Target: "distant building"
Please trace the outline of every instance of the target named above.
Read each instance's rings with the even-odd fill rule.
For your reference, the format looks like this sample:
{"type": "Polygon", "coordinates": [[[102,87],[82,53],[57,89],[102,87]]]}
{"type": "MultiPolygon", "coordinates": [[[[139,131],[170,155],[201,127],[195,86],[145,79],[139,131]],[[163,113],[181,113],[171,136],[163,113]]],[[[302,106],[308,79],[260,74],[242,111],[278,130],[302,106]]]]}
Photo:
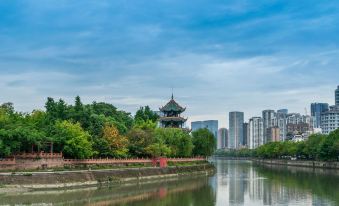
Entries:
{"type": "Polygon", "coordinates": [[[287,115],[288,113],[288,109],[280,109],[276,111],[278,112],[276,113],[279,113],[287,115]]]}
{"type": "Polygon", "coordinates": [[[228,130],[225,128],[220,128],[218,132],[218,139],[219,141],[217,142],[221,144],[218,144],[218,149],[223,149],[228,147],[228,130]]]}
{"type": "Polygon", "coordinates": [[[245,122],[243,125],[243,141],[242,145],[248,147],[249,137],[249,124],[245,122]]]}
{"type": "Polygon", "coordinates": [[[218,133],[218,120],[208,120],[206,121],[196,121],[191,123],[191,127],[192,131],[195,131],[202,128],[207,128],[214,136],[217,141],[218,133]]]}
{"type": "Polygon", "coordinates": [[[331,106],[329,110],[321,114],[321,125],[322,133],[324,134],[328,134],[333,131],[339,128],[339,105],[337,106],[331,106]]]}
{"type": "Polygon", "coordinates": [[[311,106],[311,115],[313,119],[313,127],[316,128],[321,128],[321,113],[325,112],[329,110],[329,104],[327,103],[312,103],[311,106]]]}
{"type": "Polygon", "coordinates": [[[282,109],[284,110],[278,110],[276,116],[275,120],[274,121],[274,126],[279,128],[279,130],[280,138],[279,136],[280,141],[285,141],[285,140],[287,136],[287,120],[288,110],[286,109],[282,109]]]}
{"type": "Polygon", "coordinates": [[[287,123],[287,130],[288,134],[295,135],[297,135],[307,133],[310,131],[310,125],[307,123],[303,123],[293,124],[289,123],[288,125],[287,123]]]}
{"type": "Polygon", "coordinates": [[[244,113],[242,112],[235,111],[229,113],[229,139],[228,148],[232,149],[236,149],[242,147],[243,139],[243,129],[244,117],[244,113]]]}
{"type": "Polygon", "coordinates": [[[161,116],[159,120],[160,126],[164,128],[184,128],[184,124],[188,120],[182,117],[181,118],[181,113],[182,113],[187,109],[182,107],[174,100],[173,93],[171,99],[165,106],[164,106],[160,108],[161,116]]]}
{"type": "Polygon", "coordinates": [[[335,91],[335,105],[338,106],[339,106],[339,84],[337,88],[335,91]]]}
{"type": "Polygon", "coordinates": [[[254,149],[264,144],[263,119],[260,117],[252,117],[249,121],[249,147],[250,149],[254,149]]]}
{"type": "Polygon", "coordinates": [[[276,114],[274,110],[264,110],[262,113],[263,122],[264,136],[264,144],[269,142],[272,140],[270,139],[269,138],[267,134],[267,129],[273,126],[274,126],[274,121],[276,114]]]}
{"type": "Polygon", "coordinates": [[[280,141],[280,131],[279,127],[271,127],[267,129],[267,134],[273,143],[274,142],[280,141]]]}

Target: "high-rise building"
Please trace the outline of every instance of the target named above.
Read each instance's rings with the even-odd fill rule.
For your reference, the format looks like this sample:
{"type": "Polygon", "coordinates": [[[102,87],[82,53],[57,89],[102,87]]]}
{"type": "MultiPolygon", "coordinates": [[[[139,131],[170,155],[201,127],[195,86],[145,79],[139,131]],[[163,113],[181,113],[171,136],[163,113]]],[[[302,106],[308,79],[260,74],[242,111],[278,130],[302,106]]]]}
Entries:
{"type": "Polygon", "coordinates": [[[267,129],[267,134],[270,138],[272,142],[275,142],[280,141],[280,128],[275,126],[276,127],[271,127],[267,129]]]}
{"type": "Polygon", "coordinates": [[[248,147],[249,137],[249,124],[245,122],[243,125],[243,141],[242,145],[248,147]]]}
{"type": "Polygon", "coordinates": [[[339,128],[339,105],[337,106],[330,106],[329,110],[321,114],[321,125],[322,133],[324,134],[328,134],[333,131],[339,128]]]}
{"type": "Polygon", "coordinates": [[[269,142],[271,141],[268,136],[267,133],[267,129],[273,126],[274,126],[274,121],[276,114],[274,110],[264,110],[262,113],[263,122],[264,136],[264,144],[269,142]]]}
{"type": "Polygon", "coordinates": [[[279,140],[281,141],[285,141],[287,134],[287,120],[288,110],[286,109],[282,109],[284,110],[278,110],[276,116],[274,126],[279,128],[279,136],[280,134],[279,140]]]}
{"type": "Polygon", "coordinates": [[[252,117],[249,121],[249,147],[250,149],[254,149],[258,147],[259,146],[264,144],[263,119],[260,117],[252,117]]]}
{"type": "Polygon", "coordinates": [[[218,149],[223,149],[228,147],[228,130],[225,128],[220,128],[218,132],[218,149]]]}
{"type": "Polygon", "coordinates": [[[338,106],[339,106],[339,84],[337,88],[335,91],[335,105],[338,106]]]}
{"type": "Polygon", "coordinates": [[[288,109],[280,109],[276,111],[278,112],[276,113],[279,113],[287,115],[288,113],[288,109]]]}
{"type": "Polygon", "coordinates": [[[201,121],[191,122],[191,127],[192,131],[195,131],[202,128],[207,128],[214,136],[216,140],[218,136],[218,120],[208,120],[206,121],[201,121]]]}
{"type": "Polygon", "coordinates": [[[321,128],[321,113],[322,113],[329,110],[329,104],[325,103],[312,103],[311,106],[311,115],[313,119],[313,127],[316,128],[321,128]]]}
{"type": "Polygon", "coordinates": [[[228,148],[232,149],[236,149],[242,147],[243,139],[243,129],[244,117],[244,113],[242,112],[235,111],[229,113],[229,139],[228,148]]]}

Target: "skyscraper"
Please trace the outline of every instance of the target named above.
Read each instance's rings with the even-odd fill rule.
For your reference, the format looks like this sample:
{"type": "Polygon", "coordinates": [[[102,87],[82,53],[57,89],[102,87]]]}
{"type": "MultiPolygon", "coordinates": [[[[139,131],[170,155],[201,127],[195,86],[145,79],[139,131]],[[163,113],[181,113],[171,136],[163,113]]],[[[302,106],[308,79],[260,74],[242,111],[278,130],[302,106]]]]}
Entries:
{"type": "Polygon", "coordinates": [[[288,109],[280,109],[276,111],[278,112],[276,113],[286,114],[287,116],[288,112],[288,109]]]}
{"type": "Polygon", "coordinates": [[[267,134],[267,129],[273,126],[274,126],[275,112],[274,110],[265,110],[262,112],[263,122],[264,139],[264,144],[269,142],[272,140],[270,140],[268,135],[267,134]]]}
{"type": "Polygon", "coordinates": [[[258,147],[259,146],[264,144],[263,119],[260,117],[252,117],[249,121],[249,147],[250,149],[254,149],[258,147]]]}
{"type": "Polygon", "coordinates": [[[191,123],[191,127],[192,131],[195,131],[202,128],[206,128],[212,133],[213,133],[214,136],[217,140],[218,134],[218,120],[208,120],[206,121],[199,121],[193,122],[191,123]]]}
{"type": "Polygon", "coordinates": [[[243,129],[244,117],[244,113],[242,112],[235,111],[229,113],[229,142],[228,147],[232,149],[236,149],[241,147],[243,142],[243,129]]]}
{"type": "Polygon", "coordinates": [[[278,110],[276,116],[274,126],[278,127],[279,129],[280,141],[284,141],[286,139],[287,133],[287,120],[288,110],[286,109],[281,109],[283,110],[278,110]]]}
{"type": "Polygon", "coordinates": [[[218,149],[220,149],[227,148],[228,146],[228,130],[225,128],[220,128],[218,132],[218,149]]]}
{"type": "Polygon", "coordinates": [[[329,110],[329,104],[325,103],[312,103],[311,106],[311,117],[312,115],[314,125],[312,126],[315,128],[321,128],[321,113],[322,113],[329,110]]]}
{"type": "Polygon", "coordinates": [[[248,147],[249,137],[249,124],[245,122],[243,125],[243,141],[242,145],[244,145],[244,146],[248,147]]]}
{"type": "Polygon", "coordinates": [[[335,91],[335,105],[338,106],[339,106],[339,84],[337,88],[335,91]]]}

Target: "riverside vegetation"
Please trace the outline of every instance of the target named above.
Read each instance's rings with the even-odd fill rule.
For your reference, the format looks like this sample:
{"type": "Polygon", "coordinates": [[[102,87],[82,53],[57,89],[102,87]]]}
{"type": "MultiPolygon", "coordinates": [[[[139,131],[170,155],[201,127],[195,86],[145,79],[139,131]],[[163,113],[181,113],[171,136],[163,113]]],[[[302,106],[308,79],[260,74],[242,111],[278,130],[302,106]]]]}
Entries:
{"type": "Polygon", "coordinates": [[[175,157],[206,156],[213,154],[215,146],[215,138],[207,129],[203,129],[196,131],[191,134],[181,129],[169,128],[171,129],[158,128],[157,123],[159,116],[151,110],[148,106],[142,107],[137,111],[134,117],[129,113],[119,110],[111,104],[100,102],[101,103],[94,102],[90,104],[83,104],[79,96],[76,96],[74,105],[68,105],[61,99],[56,101],[52,98],[48,98],[45,104],[45,111],[39,110],[35,110],[30,113],[23,113],[15,111],[12,103],[5,103],[0,106],[0,158],[11,156],[23,152],[42,151],[49,151],[49,143],[53,142],[53,148],[54,152],[62,152],[66,158],[75,158],[80,159],[104,157],[124,158],[129,157],[156,157],[160,156],[175,157]]]}
{"type": "Polygon", "coordinates": [[[271,142],[263,145],[253,150],[249,149],[231,150],[224,151],[222,150],[215,151],[215,155],[221,156],[234,157],[250,157],[270,159],[294,158],[306,160],[334,161],[339,161],[339,128],[328,135],[318,134],[314,134],[309,137],[306,141],[298,142],[287,141],[277,142],[271,142]]]}

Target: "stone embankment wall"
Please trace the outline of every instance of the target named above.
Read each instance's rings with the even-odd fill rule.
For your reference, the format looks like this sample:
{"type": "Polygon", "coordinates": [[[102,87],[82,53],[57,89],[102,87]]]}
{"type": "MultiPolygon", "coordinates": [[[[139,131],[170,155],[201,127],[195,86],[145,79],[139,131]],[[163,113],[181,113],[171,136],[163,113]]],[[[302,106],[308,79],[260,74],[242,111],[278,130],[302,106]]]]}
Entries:
{"type": "Polygon", "coordinates": [[[170,158],[148,159],[138,158],[116,159],[105,158],[103,159],[85,159],[81,160],[75,159],[64,159],[61,157],[55,157],[51,158],[47,157],[41,157],[35,158],[29,157],[31,158],[18,158],[4,159],[0,159],[0,171],[29,170],[41,169],[56,168],[62,168],[66,166],[70,167],[82,165],[82,166],[93,165],[120,165],[139,164],[150,165],[159,163],[159,159],[164,159],[168,162],[189,162],[202,161],[206,161],[206,158],[202,157],[186,158],[170,158]]]}
{"type": "Polygon", "coordinates": [[[78,186],[85,186],[106,183],[119,183],[131,181],[138,181],[159,178],[170,178],[183,176],[204,175],[208,175],[214,173],[214,166],[210,164],[200,164],[200,165],[176,167],[158,168],[137,168],[115,169],[84,171],[73,171],[51,172],[16,173],[0,173],[0,184],[4,187],[29,188],[56,188],[78,186]]]}
{"type": "Polygon", "coordinates": [[[317,168],[332,169],[339,169],[339,162],[331,162],[313,161],[309,161],[293,160],[289,160],[263,159],[252,159],[252,161],[259,163],[267,164],[282,165],[290,166],[303,167],[317,168]]]}

